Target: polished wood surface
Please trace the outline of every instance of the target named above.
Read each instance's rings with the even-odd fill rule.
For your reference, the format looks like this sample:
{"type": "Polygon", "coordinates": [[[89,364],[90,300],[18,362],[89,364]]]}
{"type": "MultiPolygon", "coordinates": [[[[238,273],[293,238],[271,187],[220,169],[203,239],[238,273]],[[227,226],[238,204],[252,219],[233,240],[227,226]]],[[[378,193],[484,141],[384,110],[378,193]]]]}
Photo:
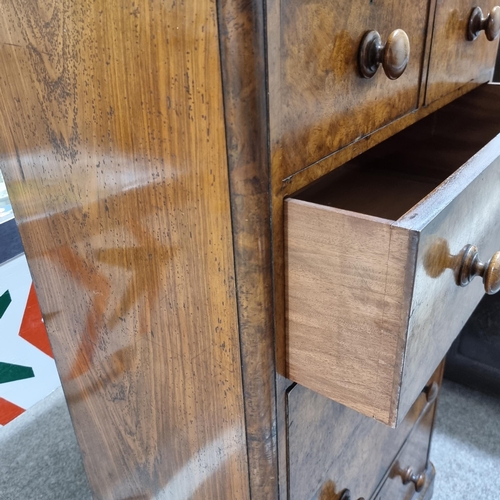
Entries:
{"type": "Polygon", "coordinates": [[[3,26],[0,112],[5,119],[0,127],[1,167],[5,168],[38,288],[48,312],[46,320],[59,353],[59,365],[92,482],[98,484],[96,498],[152,498],[167,494],[182,498],[248,498],[276,498],[276,462],[280,464],[280,499],[288,498],[287,468],[286,394],[291,382],[284,377],[284,336],[283,199],[470,89],[475,83],[462,85],[418,112],[410,112],[423,103],[422,75],[426,75],[435,1],[361,3],[284,0],[202,3],[125,2],[27,0],[4,2],[0,10],[3,26]],[[398,82],[389,82],[381,70],[372,80],[362,80],[357,72],[356,50],[365,31],[377,28],[384,41],[395,28],[405,29],[411,42],[410,65],[398,82]],[[275,392],[272,326],[273,299],[278,371],[275,392]],[[294,111],[311,109],[315,100],[321,101],[314,113],[303,118],[294,111]],[[289,87],[296,82],[309,88],[305,92],[289,87]],[[309,65],[296,73],[294,60],[309,65]],[[269,275],[273,266],[274,290],[269,275]]]}
{"type": "MultiPolygon", "coordinates": [[[[288,498],[286,477],[287,463],[286,402],[286,392],[291,383],[284,375],[286,371],[285,303],[284,263],[281,257],[284,252],[284,198],[300,190],[349,161],[386,140],[403,129],[412,125],[461,96],[473,88],[466,85],[446,95],[427,106],[419,108],[416,112],[411,113],[372,133],[343,149],[287,178],[282,177],[282,172],[275,163],[271,171],[272,209],[274,289],[276,342],[277,390],[277,432],[280,479],[279,484],[280,498],[288,498]]],[[[277,23],[277,1],[268,2],[268,23],[272,19],[273,23],[277,23]]],[[[279,110],[274,107],[270,101],[270,122],[277,124],[279,110]]],[[[279,47],[275,29],[268,33],[268,44],[279,47]]],[[[271,72],[268,76],[271,89],[276,87],[279,82],[276,77],[276,73],[271,72]]],[[[275,54],[276,50],[270,50],[269,55],[275,54]]],[[[271,65],[276,64],[276,60],[270,60],[271,65]]]]}
{"type": "Polygon", "coordinates": [[[483,30],[484,30],[486,38],[490,41],[496,40],[500,33],[500,6],[496,6],[486,15],[484,15],[480,7],[475,7],[472,11],[469,20],[467,34],[468,40],[472,41],[476,39],[483,30]]]}
{"type": "MultiPolygon", "coordinates": [[[[500,199],[497,194],[500,175],[500,161],[498,157],[500,138],[496,138],[483,147],[484,143],[500,131],[498,119],[500,112],[500,86],[488,85],[474,91],[431,117],[433,132],[422,133],[420,140],[434,152],[432,160],[426,161],[429,172],[456,168],[478,151],[451,179],[420,204],[414,212],[409,213],[399,221],[399,225],[421,230],[415,280],[415,290],[408,332],[420,332],[409,336],[402,383],[407,389],[402,392],[400,403],[402,411],[412,405],[412,396],[425,379],[425,371],[431,372],[433,365],[440,361],[484,294],[484,286],[478,278],[464,288],[455,285],[452,271],[446,269],[435,279],[426,268],[427,252],[446,241],[451,254],[458,254],[465,244],[472,242],[480,248],[482,254],[492,256],[500,247],[500,229],[499,225],[500,199]],[[437,299],[434,306],[429,299],[433,296],[437,299]]],[[[419,152],[413,159],[405,162],[405,169],[411,171],[421,167],[423,158],[419,152]]]]}
{"type": "Polygon", "coordinates": [[[399,78],[405,70],[408,64],[410,56],[410,42],[407,34],[402,29],[397,29],[390,34],[385,44],[383,44],[379,33],[375,31],[370,31],[365,34],[361,42],[358,54],[358,64],[361,75],[365,78],[372,78],[381,64],[387,77],[392,80],[399,78]]]}
{"type": "MultiPolygon", "coordinates": [[[[437,0],[437,4],[433,32],[432,44],[427,82],[426,103],[430,103],[452,91],[465,85],[478,84],[489,81],[492,77],[498,45],[498,41],[489,41],[483,34],[473,41],[468,40],[467,35],[469,21],[473,8],[479,6],[477,0],[437,0]]],[[[495,3],[479,5],[486,12],[494,7],[495,3]]]]}
{"type": "Polygon", "coordinates": [[[270,46],[271,71],[279,73],[273,76],[270,91],[271,107],[276,107],[276,123],[271,122],[271,142],[273,165],[286,177],[302,169],[344,146],[416,108],[418,100],[421,67],[427,28],[428,0],[404,1],[385,0],[373,3],[358,0],[346,3],[342,0],[329,1],[319,0],[280,0],[280,25],[272,27],[281,31],[279,47],[270,46]],[[397,81],[390,81],[380,70],[372,79],[361,78],[358,68],[358,50],[363,36],[367,31],[376,30],[385,41],[395,29],[405,30],[411,45],[411,56],[406,71],[397,81]],[[280,54],[273,54],[276,49],[280,54]]]}
{"type": "Polygon", "coordinates": [[[277,466],[275,364],[270,212],[269,163],[267,144],[268,131],[266,102],[263,5],[257,0],[250,2],[234,2],[226,0],[218,2],[223,76],[224,105],[228,151],[229,174],[235,260],[237,298],[240,334],[244,397],[251,497],[259,500],[275,499],[278,494],[278,473],[277,466]]]}
{"type": "MultiPolygon", "coordinates": [[[[397,429],[391,429],[323,397],[316,393],[298,385],[288,392],[288,414],[290,461],[289,475],[291,500],[338,500],[344,489],[349,489],[353,500],[362,497],[369,499],[387,474],[392,463],[410,434],[416,423],[434,412],[434,399],[428,399],[428,392],[434,384],[440,385],[442,377],[442,366],[440,366],[426,386],[426,390],[420,395],[404,420],[397,429]]],[[[426,438],[420,446],[428,446],[430,441],[426,438]]],[[[384,498],[384,500],[400,500],[397,496],[384,498]]]]}
{"type": "Polygon", "coordinates": [[[500,245],[498,226],[500,199],[495,195],[500,169],[499,155],[500,135],[488,143],[488,138],[498,132],[500,127],[495,122],[499,106],[491,104],[491,96],[499,94],[500,86],[490,86],[476,91],[430,119],[421,123],[354,162],[333,173],[328,179],[286,203],[287,341],[287,373],[293,380],[393,426],[402,418],[485,292],[480,282],[472,282],[466,289],[457,286],[439,247],[446,241],[447,254],[457,255],[470,238],[491,256],[500,245]],[[441,270],[428,266],[436,256],[441,270]],[[474,107],[476,115],[463,112],[474,107]]]}
{"type": "Polygon", "coordinates": [[[248,472],[236,308],[228,180],[215,4],[197,0],[190,2],[76,0],[58,1],[5,1],[1,7],[0,147],[1,162],[75,428],[95,499],[186,499],[249,498],[248,472]]]}
{"type": "MultiPolygon", "coordinates": [[[[477,247],[473,245],[466,245],[462,251],[458,255],[458,260],[448,253],[444,257],[444,259],[449,259],[453,266],[441,261],[441,265],[445,265],[447,268],[451,268],[455,273],[455,280],[459,286],[467,286],[474,278],[479,276],[483,278],[484,289],[487,294],[492,295],[496,293],[500,290],[500,251],[496,252],[489,260],[484,262],[479,259],[479,253],[477,247]]],[[[439,265],[439,261],[432,262],[439,265]]]]}

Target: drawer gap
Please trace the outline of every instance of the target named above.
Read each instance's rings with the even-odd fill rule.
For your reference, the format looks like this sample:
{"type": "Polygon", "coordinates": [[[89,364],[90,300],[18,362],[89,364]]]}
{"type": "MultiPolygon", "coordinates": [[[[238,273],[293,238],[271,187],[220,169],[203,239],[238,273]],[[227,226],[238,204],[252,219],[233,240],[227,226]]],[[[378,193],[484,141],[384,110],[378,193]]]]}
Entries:
{"type": "Polygon", "coordinates": [[[294,195],[296,199],[395,221],[400,218],[420,201],[427,196],[500,132],[500,86],[491,84],[477,89],[342,166],[301,192],[294,195]]]}

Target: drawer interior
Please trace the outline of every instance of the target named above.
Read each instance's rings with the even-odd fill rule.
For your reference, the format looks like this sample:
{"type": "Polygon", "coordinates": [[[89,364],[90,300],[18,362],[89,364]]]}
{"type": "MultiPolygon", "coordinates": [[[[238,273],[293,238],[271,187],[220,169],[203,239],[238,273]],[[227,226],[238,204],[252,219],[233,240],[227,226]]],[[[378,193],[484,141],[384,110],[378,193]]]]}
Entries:
{"type": "Polygon", "coordinates": [[[294,198],[319,204],[396,221],[450,176],[500,132],[500,85],[488,84],[480,87],[342,166],[301,192],[297,193],[294,198]]]}

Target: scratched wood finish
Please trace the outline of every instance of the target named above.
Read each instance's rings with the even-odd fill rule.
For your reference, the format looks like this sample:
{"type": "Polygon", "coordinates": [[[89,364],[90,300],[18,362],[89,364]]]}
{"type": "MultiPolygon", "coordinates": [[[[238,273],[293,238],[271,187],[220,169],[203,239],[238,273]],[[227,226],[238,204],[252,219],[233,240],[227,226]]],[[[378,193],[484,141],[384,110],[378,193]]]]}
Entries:
{"type": "Polygon", "coordinates": [[[233,227],[237,294],[244,390],[244,396],[251,497],[260,500],[275,499],[278,495],[278,473],[277,469],[275,364],[270,211],[269,162],[267,143],[268,131],[266,99],[264,28],[263,4],[259,1],[239,2],[224,0],[218,2],[220,30],[224,98],[233,227]]]}
{"type": "Polygon", "coordinates": [[[281,108],[279,121],[271,131],[272,141],[273,169],[279,162],[284,178],[410,111],[417,107],[420,76],[427,28],[428,0],[406,0],[402,1],[384,0],[373,2],[358,0],[352,2],[315,0],[281,0],[281,36],[279,66],[271,68],[280,74],[279,88],[273,94],[275,101],[271,105],[281,108]],[[408,34],[410,45],[410,61],[402,76],[394,81],[389,80],[381,67],[372,79],[361,78],[358,67],[358,51],[363,35],[370,30],[378,30],[385,44],[391,32],[400,28],[408,34]]]}
{"type": "MultiPolygon", "coordinates": [[[[415,426],[424,416],[433,412],[433,401],[428,402],[427,392],[423,392],[417,399],[398,429],[392,429],[347,408],[301,386],[297,385],[289,391],[287,398],[288,406],[288,425],[290,457],[289,477],[290,485],[290,500],[338,500],[340,492],[349,488],[353,500],[361,497],[370,498],[389,471],[390,466],[415,426]]],[[[433,382],[440,384],[442,379],[442,364],[427,383],[426,388],[430,387],[433,382]]],[[[428,448],[429,443],[427,438],[422,444],[428,448]]]]}
{"type": "Polygon", "coordinates": [[[184,499],[249,498],[248,474],[235,294],[226,155],[215,3],[196,0],[190,2],[77,0],[45,1],[12,0],[1,3],[0,94],[0,164],[6,179],[88,475],[96,499],[184,499]]]}
{"type": "Polygon", "coordinates": [[[485,286],[477,278],[466,289],[456,285],[453,273],[457,254],[469,243],[478,245],[483,259],[489,259],[500,247],[499,227],[500,199],[495,194],[500,181],[500,135],[488,142],[500,129],[498,122],[500,86],[486,86],[470,94],[365,155],[331,175],[329,181],[299,195],[300,200],[286,200],[287,282],[287,373],[293,380],[388,424],[395,426],[407,412],[427,379],[436,367],[483,295],[485,286]]]}
{"type": "Polygon", "coordinates": [[[427,84],[426,102],[430,103],[442,96],[464,85],[479,84],[489,81],[493,74],[498,46],[498,41],[488,41],[483,31],[475,41],[469,41],[466,36],[468,23],[471,12],[475,6],[480,6],[486,16],[489,10],[499,4],[492,0],[483,3],[478,0],[437,0],[436,10],[427,84]]]}

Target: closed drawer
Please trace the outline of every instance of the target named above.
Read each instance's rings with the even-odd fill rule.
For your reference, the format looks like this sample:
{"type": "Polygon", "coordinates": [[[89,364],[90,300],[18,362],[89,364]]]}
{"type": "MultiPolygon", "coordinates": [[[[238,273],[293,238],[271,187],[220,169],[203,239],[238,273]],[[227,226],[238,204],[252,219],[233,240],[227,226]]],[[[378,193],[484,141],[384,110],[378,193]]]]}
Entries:
{"type": "MultiPolygon", "coordinates": [[[[387,474],[391,465],[416,423],[429,415],[433,415],[433,402],[437,394],[436,390],[441,382],[442,372],[441,366],[426,385],[426,389],[421,393],[403,421],[397,429],[392,429],[349,409],[299,385],[295,386],[287,395],[288,417],[289,473],[290,500],[338,500],[344,490],[349,489],[352,499],[363,497],[368,499],[387,474]]],[[[427,447],[429,443],[426,439],[419,446],[427,447]]]]}
{"type": "Polygon", "coordinates": [[[374,497],[377,500],[431,500],[435,471],[433,466],[428,459],[435,409],[434,408],[422,416],[403,448],[390,468],[389,473],[381,488],[374,497]]]}
{"type": "MultiPolygon", "coordinates": [[[[472,279],[468,287],[457,286],[456,279],[460,268],[463,277],[472,269],[470,265],[461,265],[463,250],[469,244],[478,246],[480,259],[487,262],[500,247],[500,127],[500,86],[487,85],[475,90],[334,172],[311,188],[285,201],[287,332],[286,338],[287,376],[296,382],[391,426],[401,421],[483,295],[486,287],[480,278],[472,279]]],[[[487,283],[495,285],[498,271],[491,261],[487,283]]]]}
{"type": "Polygon", "coordinates": [[[279,60],[280,68],[271,67],[270,71],[280,71],[279,95],[280,132],[283,170],[285,177],[295,172],[416,108],[417,103],[428,15],[428,0],[384,0],[373,2],[362,0],[281,0],[281,46],[279,60]],[[409,65],[397,80],[389,80],[381,66],[371,79],[361,78],[358,66],[358,52],[363,35],[370,30],[378,31],[384,45],[391,33],[399,28],[408,35],[410,47],[409,65]]]}
{"type": "Polygon", "coordinates": [[[468,25],[472,11],[476,7],[480,7],[485,18],[491,12],[496,2],[477,0],[438,0],[436,10],[430,59],[426,100],[429,103],[465,85],[476,85],[489,81],[492,77],[498,45],[498,41],[489,41],[486,36],[485,31],[480,32],[475,40],[469,40],[467,36],[468,25]]]}

